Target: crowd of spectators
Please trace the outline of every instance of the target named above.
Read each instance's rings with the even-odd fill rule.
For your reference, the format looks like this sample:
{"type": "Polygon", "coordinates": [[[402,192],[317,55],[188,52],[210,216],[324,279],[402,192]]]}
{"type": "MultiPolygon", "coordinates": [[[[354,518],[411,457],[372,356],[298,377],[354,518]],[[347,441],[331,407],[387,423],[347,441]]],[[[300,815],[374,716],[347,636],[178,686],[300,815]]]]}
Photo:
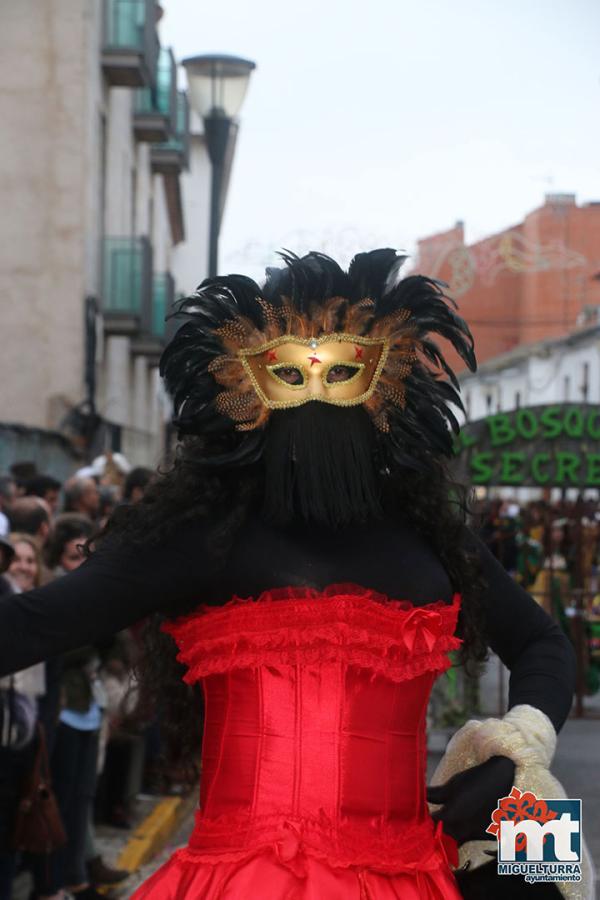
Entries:
{"type": "Polygon", "coordinates": [[[473,523],[490,549],[507,570],[545,609],[561,625],[576,647],[587,693],[593,694],[600,690],[600,504],[596,498],[574,500],[562,499],[554,502],[539,500],[521,503],[516,499],[481,500],[476,510],[473,523]]]}
{"type": "Polygon", "coordinates": [[[562,570],[569,573],[573,582],[577,579],[591,585],[597,578],[600,549],[600,505],[597,499],[561,500],[554,502],[539,499],[522,504],[516,499],[493,499],[481,501],[474,508],[473,523],[491,550],[513,576],[528,589],[532,586],[541,570],[548,569],[562,570]]]}
{"type": "MultiPolygon", "coordinates": [[[[30,870],[34,887],[30,900],[87,900],[102,897],[97,888],[123,880],[129,874],[109,866],[96,849],[94,827],[99,822],[126,829],[131,826],[132,802],[145,781],[146,790],[155,777],[160,738],[158,725],[139,702],[134,672],[139,648],[139,629],[134,627],[98,645],[83,647],[0,680],[0,900],[11,900],[11,884],[20,866],[30,870]],[[12,831],[21,788],[32,765],[42,727],[50,754],[53,785],[68,840],[66,846],[44,857],[17,853],[12,847],[12,831]],[[10,715],[15,696],[20,699],[19,716],[10,715]]],[[[130,468],[120,453],[102,456],[63,483],[28,463],[18,463],[0,477],[0,574],[0,597],[30,590],[65,575],[83,563],[87,546],[118,504],[139,502],[155,474],[147,468],[130,468]]],[[[571,622],[575,605],[584,612],[587,644],[584,664],[590,693],[600,687],[600,506],[597,501],[559,502],[486,499],[475,505],[472,525],[503,565],[573,637],[571,622]]]]}
{"type": "MultiPolygon", "coordinates": [[[[100,899],[99,887],[122,881],[129,873],[110,867],[95,847],[94,827],[99,821],[123,829],[131,827],[131,802],[143,785],[145,746],[156,746],[156,724],[139,710],[134,672],[138,645],[135,630],[124,632],[101,644],[82,648],[0,680],[0,900],[10,900],[13,880],[21,867],[31,871],[33,890],[30,900],[100,899]],[[12,845],[18,803],[43,732],[49,752],[52,781],[67,839],[65,847],[43,856],[18,853],[12,845]]],[[[118,504],[138,502],[155,474],[147,468],[130,468],[120,453],[102,456],[64,482],[37,470],[32,463],[16,463],[9,472],[0,475],[0,573],[0,603],[6,595],[27,591],[68,574],[85,560],[86,547],[118,504]]]]}

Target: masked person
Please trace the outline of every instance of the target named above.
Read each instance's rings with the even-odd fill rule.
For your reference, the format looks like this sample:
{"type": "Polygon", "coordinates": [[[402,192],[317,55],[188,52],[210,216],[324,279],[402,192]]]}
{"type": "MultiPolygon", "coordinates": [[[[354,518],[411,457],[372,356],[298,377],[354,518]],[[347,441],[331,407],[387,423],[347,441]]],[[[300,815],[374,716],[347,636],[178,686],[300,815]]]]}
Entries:
{"type": "MultiPolygon", "coordinates": [[[[357,255],[346,273],[324,254],[283,255],[284,267],[269,270],[263,288],[241,275],[208,279],[178,307],[183,324],[162,356],[161,371],[173,401],[180,442],[173,467],[148,489],[141,503],[118,508],[89,559],[75,572],[46,588],[13,599],[0,609],[1,665],[14,669],[119,629],[156,612],[148,637],[146,685],[154,680],[166,697],[159,713],[181,762],[200,762],[199,685],[205,700],[200,806],[191,840],[134,893],[135,900],[250,898],[451,900],[481,890],[481,876],[470,886],[467,873],[454,875],[460,853],[484,836],[494,807],[519,779],[527,748],[544,769],[571,705],[575,654],[559,628],[509,576],[464,524],[464,506],[445,469],[458,425],[449,404],[461,405],[455,377],[433,336],[447,339],[470,368],[476,368],[471,334],[436,281],[417,275],[399,279],[403,258],[388,249],[357,255]],[[509,711],[503,719],[485,721],[478,750],[464,765],[448,754],[443,782],[426,791],[426,709],[432,683],[450,664],[448,652],[459,649],[466,664],[483,659],[489,645],[511,669],[509,711]]],[[[494,863],[475,871],[489,873],[485,896],[518,896],[521,890],[558,897],[558,888],[493,877],[494,863]]]]}

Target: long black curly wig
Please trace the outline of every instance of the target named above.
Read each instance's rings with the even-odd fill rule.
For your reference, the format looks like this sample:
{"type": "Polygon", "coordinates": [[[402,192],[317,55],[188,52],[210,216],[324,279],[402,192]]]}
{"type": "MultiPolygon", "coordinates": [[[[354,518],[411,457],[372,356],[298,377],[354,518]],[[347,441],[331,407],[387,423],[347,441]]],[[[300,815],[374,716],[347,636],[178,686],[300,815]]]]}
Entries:
{"type": "MultiPolygon", "coordinates": [[[[472,336],[440,282],[420,276],[398,277],[404,259],[388,248],[357,255],[346,273],[329,257],[313,252],[301,258],[284,252],[282,268],[268,270],[264,287],[240,275],[205,280],[194,294],[178,302],[174,315],[183,322],[161,359],[161,373],[173,401],[179,441],[173,458],[150,487],[141,503],[118,508],[99,539],[134,546],[157,545],[190,521],[203,522],[210,531],[211,565],[224,566],[239,529],[250,514],[261,514],[283,524],[302,519],[337,528],[383,516],[403,518],[430,543],[444,565],[453,586],[463,597],[458,629],[463,640],[462,659],[467,666],[486,657],[486,645],[479,600],[483,585],[475,558],[465,548],[464,533],[468,504],[467,489],[453,482],[447,469],[458,424],[449,404],[462,408],[456,377],[432,337],[435,333],[448,340],[472,371],[476,368],[472,336]],[[294,334],[308,322],[314,334],[348,331],[365,336],[381,335],[385,327],[393,351],[381,377],[381,388],[370,406],[335,407],[313,402],[295,409],[270,411],[268,418],[244,385],[230,339],[248,340],[248,334],[294,334]],[[302,427],[309,416],[319,429],[302,427]],[[309,443],[317,429],[319,442],[309,443]]],[[[171,760],[182,764],[192,779],[199,756],[199,691],[183,684],[172,641],[160,632],[160,615],[147,625],[145,662],[140,671],[146,691],[160,696],[161,717],[171,760]]],[[[163,615],[172,616],[184,611],[170,607],[166,598],[163,615]]]]}

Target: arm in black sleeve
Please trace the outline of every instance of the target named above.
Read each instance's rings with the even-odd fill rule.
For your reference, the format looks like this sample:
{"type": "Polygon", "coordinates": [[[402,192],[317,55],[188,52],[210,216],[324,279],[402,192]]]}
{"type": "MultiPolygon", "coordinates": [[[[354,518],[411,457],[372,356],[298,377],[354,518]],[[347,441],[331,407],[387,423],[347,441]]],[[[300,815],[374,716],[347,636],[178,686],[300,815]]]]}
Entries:
{"type": "MultiPolygon", "coordinates": [[[[532,706],[547,714],[557,732],[561,728],[570,710],[575,681],[575,656],[571,644],[562,631],[543,610],[509,575],[480,540],[468,531],[464,546],[479,559],[487,586],[483,598],[488,644],[510,670],[509,708],[522,703],[532,706]]],[[[485,762],[456,774],[443,785],[428,788],[428,801],[442,806],[433,816],[443,821],[445,831],[459,842],[490,839],[486,831],[498,798],[506,796],[514,782],[515,763],[505,756],[493,756],[485,762]]]]}
{"type": "Polygon", "coordinates": [[[74,571],[41,588],[0,599],[0,676],[20,670],[40,661],[107,636],[130,625],[175,600],[186,600],[198,595],[198,581],[191,570],[189,561],[174,541],[170,546],[133,551],[100,549],[74,571]]]}
{"type": "Polygon", "coordinates": [[[533,598],[514,581],[479,538],[469,531],[467,541],[468,549],[478,556],[487,586],[483,599],[489,645],[510,671],[509,694],[509,708],[519,704],[526,704],[536,707],[546,714],[558,733],[570,711],[575,684],[576,667],[574,650],[571,643],[560,627],[554,622],[533,598]]]}

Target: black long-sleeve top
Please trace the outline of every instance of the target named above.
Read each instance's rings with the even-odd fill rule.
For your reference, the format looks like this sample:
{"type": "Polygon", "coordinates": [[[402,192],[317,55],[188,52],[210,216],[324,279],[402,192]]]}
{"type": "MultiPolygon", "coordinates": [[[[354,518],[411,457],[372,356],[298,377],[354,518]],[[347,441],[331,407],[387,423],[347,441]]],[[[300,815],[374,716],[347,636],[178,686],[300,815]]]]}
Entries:
{"type": "MultiPolygon", "coordinates": [[[[207,552],[206,529],[188,524],[158,547],[133,550],[101,548],[74,572],[42,588],[0,600],[0,676],[112,634],[154,612],[193,608],[200,604],[222,604],[234,596],[255,597],[267,589],[290,586],[309,586],[319,589],[335,583],[355,583],[420,606],[437,600],[451,601],[453,589],[441,562],[424,538],[402,523],[382,523],[352,528],[332,534],[308,527],[276,529],[253,517],[240,529],[224,566],[208,562],[214,555],[207,552]]],[[[571,644],[561,630],[523,589],[512,580],[479,539],[469,533],[465,539],[480,559],[487,586],[482,603],[489,645],[510,670],[509,706],[526,703],[543,710],[559,731],[570,710],[575,678],[575,660],[571,644]]]]}

